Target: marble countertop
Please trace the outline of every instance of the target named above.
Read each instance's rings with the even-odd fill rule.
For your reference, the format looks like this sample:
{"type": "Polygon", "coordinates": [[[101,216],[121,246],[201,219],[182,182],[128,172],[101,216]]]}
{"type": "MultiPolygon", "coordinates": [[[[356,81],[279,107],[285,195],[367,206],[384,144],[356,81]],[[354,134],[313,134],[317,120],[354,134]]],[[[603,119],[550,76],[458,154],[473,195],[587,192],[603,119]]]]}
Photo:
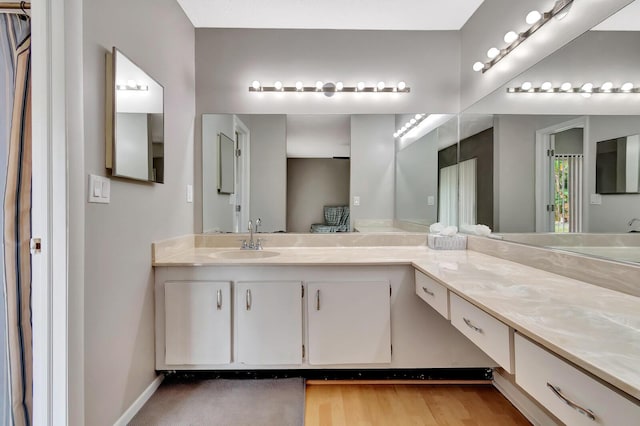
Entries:
{"type": "Polygon", "coordinates": [[[359,247],[265,247],[265,251],[278,252],[277,256],[251,259],[225,259],[229,252],[240,252],[237,248],[224,247],[214,248],[209,247],[183,248],[154,259],[154,266],[184,266],[247,265],[312,266],[333,265],[411,265],[440,282],[454,292],[535,341],[596,376],[635,398],[640,400],[640,298],[600,287],[562,276],[473,251],[436,251],[423,246],[367,246],[359,247]]]}

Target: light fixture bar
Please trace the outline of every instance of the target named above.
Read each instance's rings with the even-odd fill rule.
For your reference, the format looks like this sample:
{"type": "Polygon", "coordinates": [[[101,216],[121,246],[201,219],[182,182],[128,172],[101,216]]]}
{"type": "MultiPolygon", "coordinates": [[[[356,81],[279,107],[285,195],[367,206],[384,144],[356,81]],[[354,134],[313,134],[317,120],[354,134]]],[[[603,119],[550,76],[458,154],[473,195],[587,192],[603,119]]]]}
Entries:
{"type": "Polygon", "coordinates": [[[427,114],[422,113],[418,113],[393,134],[394,138],[398,138],[406,134],[419,125],[423,121],[424,121],[427,116],[427,114]]]}
{"type": "Polygon", "coordinates": [[[565,90],[560,87],[553,87],[548,89],[544,89],[541,87],[532,87],[528,90],[521,87],[510,87],[506,89],[507,93],[559,93],[564,94],[566,93],[573,94],[577,93],[582,94],[608,94],[617,93],[621,94],[640,93],[640,87],[633,87],[629,89],[624,89],[621,87],[604,88],[600,87],[594,87],[589,90],[584,89],[581,87],[573,87],[567,90],[565,90]]]}
{"type": "Polygon", "coordinates": [[[257,86],[252,85],[248,88],[250,92],[281,92],[314,93],[338,93],[342,92],[351,93],[410,93],[410,87],[403,85],[400,87],[396,86],[388,87],[367,86],[363,87],[351,86],[343,86],[339,88],[334,85],[324,85],[320,88],[313,86],[283,86],[279,87],[271,86],[257,86]]]}
{"type": "Polygon", "coordinates": [[[540,15],[539,16],[541,17],[526,30],[518,34],[516,39],[504,48],[499,50],[499,53],[486,62],[482,63],[481,62],[477,63],[482,68],[474,66],[474,70],[484,73],[490,69],[515,49],[523,42],[557,15],[559,18],[564,17],[574,0],[557,0],[554,6],[551,10],[540,15]]]}
{"type": "Polygon", "coordinates": [[[138,84],[134,87],[127,85],[117,85],[117,90],[122,91],[148,91],[148,85],[138,84]]]}

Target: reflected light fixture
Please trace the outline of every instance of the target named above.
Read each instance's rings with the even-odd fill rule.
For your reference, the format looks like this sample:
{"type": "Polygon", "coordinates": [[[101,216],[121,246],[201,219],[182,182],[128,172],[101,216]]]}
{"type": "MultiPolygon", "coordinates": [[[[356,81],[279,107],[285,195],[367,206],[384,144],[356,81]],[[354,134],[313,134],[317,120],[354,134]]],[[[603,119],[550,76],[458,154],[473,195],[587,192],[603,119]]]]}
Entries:
{"type": "Polygon", "coordinates": [[[149,91],[148,85],[144,84],[144,83],[133,80],[129,80],[128,79],[126,83],[120,79],[116,84],[116,89],[120,91],[149,91]]]}
{"type": "Polygon", "coordinates": [[[592,94],[613,93],[640,93],[640,87],[636,87],[632,82],[627,82],[616,88],[609,80],[598,87],[590,82],[585,83],[581,85],[574,85],[570,82],[565,82],[558,86],[553,86],[551,82],[546,81],[539,86],[532,86],[525,90],[527,82],[518,87],[507,87],[507,93],[576,93],[581,94],[585,97],[591,97],[592,94]]]}
{"type": "Polygon", "coordinates": [[[296,81],[295,86],[286,86],[280,81],[273,82],[273,86],[266,86],[262,84],[258,80],[254,80],[249,87],[249,92],[308,92],[323,93],[329,97],[338,92],[353,92],[376,93],[409,93],[410,89],[404,81],[400,81],[395,85],[388,86],[384,81],[380,81],[372,86],[367,86],[364,82],[360,81],[354,86],[346,86],[341,80],[335,83],[318,80],[313,86],[307,86],[301,81],[296,81]]]}
{"type": "Polygon", "coordinates": [[[427,114],[417,113],[411,118],[399,129],[393,134],[394,138],[398,138],[406,134],[411,130],[419,125],[427,116],[427,114]]]}
{"type": "Polygon", "coordinates": [[[483,62],[479,61],[474,63],[472,67],[474,71],[484,73],[490,69],[523,42],[553,18],[560,19],[564,18],[568,13],[574,0],[557,0],[552,9],[544,13],[534,10],[530,12],[526,15],[525,20],[529,28],[520,33],[513,31],[508,31],[504,37],[504,41],[508,45],[501,49],[492,46],[487,52],[487,56],[489,57],[489,61],[483,62]]]}

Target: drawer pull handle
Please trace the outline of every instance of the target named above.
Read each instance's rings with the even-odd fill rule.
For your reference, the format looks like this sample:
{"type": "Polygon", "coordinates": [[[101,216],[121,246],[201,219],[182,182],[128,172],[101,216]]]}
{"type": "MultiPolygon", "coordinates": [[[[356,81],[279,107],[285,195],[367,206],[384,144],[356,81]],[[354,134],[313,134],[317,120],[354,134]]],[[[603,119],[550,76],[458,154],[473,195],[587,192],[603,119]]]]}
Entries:
{"type": "Polygon", "coordinates": [[[246,294],[246,309],[247,311],[251,310],[252,301],[251,290],[249,289],[247,289],[246,294]]]}
{"type": "Polygon", "coordinates": [[[222,292],[219,288],[217,291],[217,310],[221,310],[222,308],[222,292]]]}
{"type": "Polygon", "coordinates": [[[463,319],[466,325],[470,328],[479,333],[483,333],[483,330],[480,328],[472,324],[472,322],[468,319],[463,317],[463,319]]]}
{"type": "Polygon", "coordinates": [[[423,291],[427,294],[433,297],[435,297],[435,293],[431,291],[425,287],[422,287],[423,291]]]}
{"type": "Polygon", "coordinates": [[[560,399],[566,404],[570,407],[587,417],[593,421],[597,420],[592,410],[590,410],[582,407],[569,399],[562,394],[560,388],[553,385],[547,382],[547,387],[560,399]]]}
{"type": "Polygon", "coordinates": [[[320,309],[320,292],[319,288],[316,292],[316,310],[319,311],[320,309]]]}

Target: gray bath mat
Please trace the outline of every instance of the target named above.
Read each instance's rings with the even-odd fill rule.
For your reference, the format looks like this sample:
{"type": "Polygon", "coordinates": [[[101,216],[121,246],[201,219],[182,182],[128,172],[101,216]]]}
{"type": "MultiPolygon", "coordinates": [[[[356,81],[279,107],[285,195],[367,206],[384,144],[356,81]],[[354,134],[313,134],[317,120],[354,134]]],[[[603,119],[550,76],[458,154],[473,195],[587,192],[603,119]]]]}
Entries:
{"type": "Polygon", "coordinates": [[[130,422],[131,426],[160,426],[164,425],[179,426],[257,426],[304,426],[305,384],[302,378],[290,379],[245,380],[225,380],[219,379],[163,383],[155,393],[130,422]]]}

